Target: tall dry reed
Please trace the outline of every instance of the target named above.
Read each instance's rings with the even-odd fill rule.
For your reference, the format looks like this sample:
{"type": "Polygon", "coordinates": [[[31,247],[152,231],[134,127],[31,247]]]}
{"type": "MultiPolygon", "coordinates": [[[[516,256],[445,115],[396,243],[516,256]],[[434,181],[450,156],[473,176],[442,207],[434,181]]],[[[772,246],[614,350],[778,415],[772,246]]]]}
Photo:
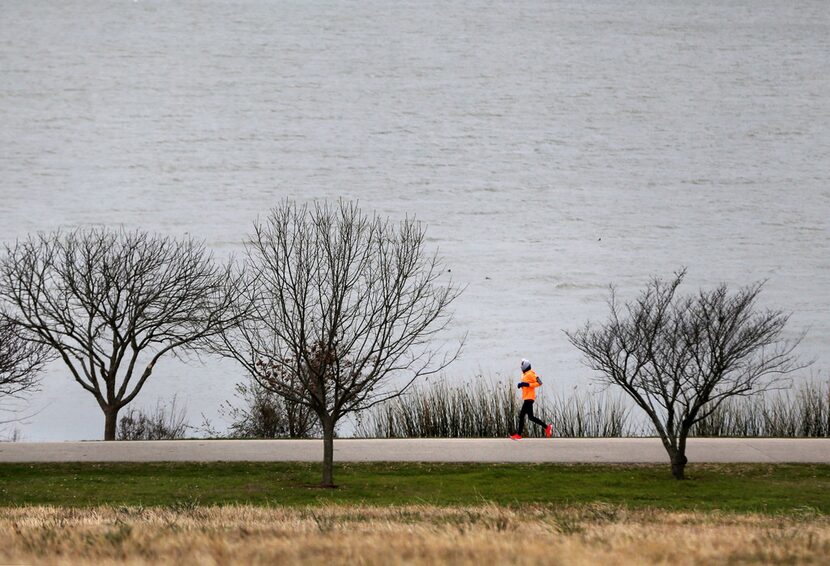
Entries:
{"type": "MultiPolygon", "coordinates": [[[[503,437],[516,432],[521,401],[516,389],[512,383],[481,379],[458,387],[441,381],[424,388],[415,388],[406,395],[379,406],[362,417],[357,426],[357,436],[373,438],[454,438],[503,437]]],[[[534,414],[545,421],[553,424],[553,432],[556,437],[618,437],[635,434],[629,423],[630,409],[621,395],[583,393],[576,390],[568,396],[540,393],[534,407],[534,414]]],[[[526,421],[524,436],[543,437],[544,430],[526,421]]]]}
{"type": "Polygon", "coordinates": [[[732,398],[720,405],[712,415],[695,425],[692,431],[693,436],[707,437],[830,437],[830,382],[822,382],[811,380],[800,383],[795,389],[775,392],[762,396],[732,398]]]}
{"type": "MultiPolygon", "coordinates": [[[[424,387],[415,388],[405,395],[378,406],[362,416],[356,427],[356,435],[368,438],[490,438],[506,436],[516,431],[521,403],[519,394],[512,383],[479,378],[475,381],[459,386],[452,386],[443,381],[424,387]]],[[[733,398],[722,404],[713,414],[693,427],[690,436],[707,437],[830,437],[830,382],[808,380],[789,390],[771,393],[763,396],[733,398]]],[[[568,394],[540,394],[534,408],[535,415],[552,424],[555,437],[612,437],[653,436],[655,432],[624,394],[611,391],[591,392],[575,389],[568,394]]],[[[542,437],[542,429],[526,421],[524,436],[542,437]]]]}

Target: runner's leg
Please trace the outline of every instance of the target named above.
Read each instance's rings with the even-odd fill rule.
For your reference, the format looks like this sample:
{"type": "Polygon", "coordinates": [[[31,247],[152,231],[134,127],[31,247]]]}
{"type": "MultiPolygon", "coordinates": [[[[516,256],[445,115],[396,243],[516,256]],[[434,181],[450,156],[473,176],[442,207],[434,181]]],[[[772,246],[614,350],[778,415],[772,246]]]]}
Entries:
{"type": "Polygon", "coordinates": [[[524,403],[529,403],[529,406],[527,412],[529,420],[534,423],[544,428],[547,428],[547,424],[540,419],[534,416],[533,411],[533,401],[527,401],[524,403]]]}
{"type": "Polygon", "coordinates": [[[523,433],[525,418],[529,411],[532,416],[532,401],[525,400],[521,408],[519,416],[518,434],[520,435],[523,433]]]}

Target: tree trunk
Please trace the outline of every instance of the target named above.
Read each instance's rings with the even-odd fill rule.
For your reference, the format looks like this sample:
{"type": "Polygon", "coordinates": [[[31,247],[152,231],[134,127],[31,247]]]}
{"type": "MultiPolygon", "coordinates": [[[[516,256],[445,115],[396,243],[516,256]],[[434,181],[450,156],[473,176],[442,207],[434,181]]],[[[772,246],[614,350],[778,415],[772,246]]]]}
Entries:
{"type": "Polygon", "coordinates": [[[323,433],[324,449],[322,486],[327,487],[336,487],[333,481],[333,452],[334,430],[334,420],[329,416],[328,418],[321,418],[323,433]]]}
{"type": "Polygon", "coordinates": [[[660,435],[661,440],[670,458],[672,474],[676,479],[680,480],[685,479],[684,470],[688,460],[685,455],[686,438],[686,434],[681,431],[679,441],[669,437],[656,417],[650,414],[652,420],[655,424],[660,435]]]}
{"type": "Polygon", "coordinates": [[[685,479],[684,470],[688,460],[683,452],[678,451],[671,456],[671,462],[672,474],[677,480],[681,480],[685,479]]]}
{"type": "Polygon", "coordinates": [[[116,439],[117,419],[119,408],[115,407],[116,408],[108,408],[104,409],[105,419],[105,424],[104,441],[112,441],[116,439]]]}

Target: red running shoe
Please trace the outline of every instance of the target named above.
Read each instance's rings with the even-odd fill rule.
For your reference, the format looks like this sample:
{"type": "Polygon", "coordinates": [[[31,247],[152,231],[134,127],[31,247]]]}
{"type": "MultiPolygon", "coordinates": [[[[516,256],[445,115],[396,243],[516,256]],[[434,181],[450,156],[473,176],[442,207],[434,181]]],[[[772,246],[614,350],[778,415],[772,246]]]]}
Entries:
{"type": "Polygon", "coordinates": [[[522,438],[522,436],[518,434],[513,434],[515,435],[511,435],[509,438],[513,440],[521,440],[522,438]]]}
{"type": "Polygon", "coordinates": [[[552,423],[546,427],[545,434],[547,438],[551,438],[552,436],[552,423]]]}

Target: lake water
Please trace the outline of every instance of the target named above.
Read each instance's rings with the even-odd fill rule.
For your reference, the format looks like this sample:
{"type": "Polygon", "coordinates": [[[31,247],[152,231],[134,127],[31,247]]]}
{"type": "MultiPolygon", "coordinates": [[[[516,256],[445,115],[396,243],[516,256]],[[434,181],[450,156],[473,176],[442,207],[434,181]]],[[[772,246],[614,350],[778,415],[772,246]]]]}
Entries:
{"type": "MultiPolygon", "coordinates": [[[[689,267],[688,288],[768,279],[762,303],[792,312],[791,333],[810,329],[800,351],[824,372],[830,365],[830,5],[824,0],[792,3],[760,0],[660,1],[268,1],[208,2],[2,0],[0,8],[0,241],[10,241],[32,232],[96,223],[200,237],[221,256],[238,250],[253,221],[281,199],[356,198],[366,207],[395,218],[413,214],[429,225],[430,244],[440,249],[456,282],[468,287],[456,306],[456,333],[469,332],[464,355],[445,376],[458,384],[484,376],[517,375],[519,358],[528,357],[554,390],[588,386],[590,374],[561,332],[605,315],[608,284],[613,282],[629,297],[653,274],[669,275],[682,265],[689,267]]],[[[43,388],[26,410],[38,413],[19,428],[28,440],[101,438],[104,418],[91,398],[56,364],[45,373],[43,388]]],[[[171,359],[161,365],[136,402],[143,407],[176,393],[195,424],[201,412],[212,418],[242,374],[232,363],[209,359],[187,364],[171,359]]]]}

